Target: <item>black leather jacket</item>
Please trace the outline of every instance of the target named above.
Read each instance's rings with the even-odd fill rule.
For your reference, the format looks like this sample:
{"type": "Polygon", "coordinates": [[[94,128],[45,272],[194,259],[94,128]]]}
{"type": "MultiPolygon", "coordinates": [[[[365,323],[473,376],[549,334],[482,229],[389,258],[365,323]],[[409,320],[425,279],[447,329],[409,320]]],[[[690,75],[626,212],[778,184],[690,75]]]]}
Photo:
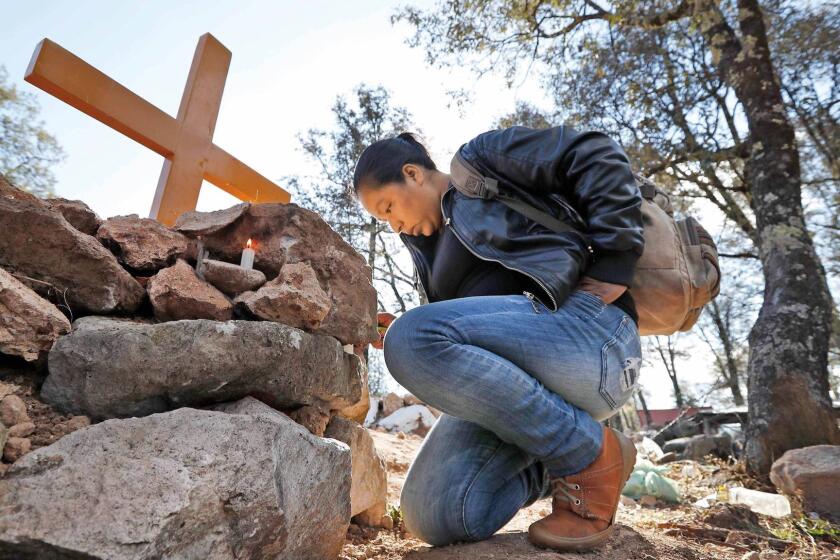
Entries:
{"type": "MultiPolygon", "coordinates": [[[[494,261],[529,276],[543,289],[544,299],[537,298],[553,312],[557,311],[584,274],[598,280],[629,286],[638,260],[644,248],[641,196],[626,155],[620,146],[605,134],[595,131],[579,132],[565,125],[541,130],[516,126],[482,133],[460,147],[462,155],[482,174],[496,179],[501,192],[519,197],[586,232],[592,249],[590,253],[583,236],[573,232],[556,233],[509,208],[499,201],[467,197],[450,185],[441,199],[444,227],[450,227],[467,249],[481,259],[494,261]]],[[[420,248],[432,238],[401,233],[400,237],[411,253],[420,283],[428,295],[429,264],[420,248]]]]}

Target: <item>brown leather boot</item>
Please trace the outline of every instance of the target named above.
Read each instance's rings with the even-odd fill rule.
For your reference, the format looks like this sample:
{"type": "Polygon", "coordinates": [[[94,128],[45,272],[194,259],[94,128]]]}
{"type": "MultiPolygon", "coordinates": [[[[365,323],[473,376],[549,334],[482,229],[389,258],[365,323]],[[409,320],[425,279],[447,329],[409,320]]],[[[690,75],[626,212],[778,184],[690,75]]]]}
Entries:
{"type": "Polygon", "coordinates": [[[635,465],[636,451],[634,444],[621,433],[605,427],[602,448],[594,462],[577,474],[549,479],[552,486],[552,513],[530,525],[529,530],[529,539],[534,545],[559,550],[587,550],[603,544],[611,535],[614,530],[615,517],[621,492],[635,465]]]}

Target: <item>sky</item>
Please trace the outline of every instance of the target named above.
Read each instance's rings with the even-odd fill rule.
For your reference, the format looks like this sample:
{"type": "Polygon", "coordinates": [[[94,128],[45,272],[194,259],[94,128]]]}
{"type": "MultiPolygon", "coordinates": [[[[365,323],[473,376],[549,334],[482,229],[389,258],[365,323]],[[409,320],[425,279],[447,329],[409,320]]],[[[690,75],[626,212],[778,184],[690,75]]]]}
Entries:
{"type": "MultiPolygon", "coordinates": [[[[209,31],[233,53],[213,142],[278,184],[284,176],[314,174],[317,170],[301,151],[297,135],[311,128],[331,128],[331,107],[337,95],[350,95],[356,85],[384,86],[391,92],[393,104],[407,107],[422,130],[433,159],[444,170],[458,146],[491,127],[496,118],[513,110],[519,99],[543,107],[549,106],[534,73],[514,89],[507,89],[499,76],[486,76],[478,80],[468,69],[442,70],[427,66],[423,52],[405,45],[411,29],[405,24],[392,25],[388,18],[401,3],[375,0],[331,1],[147,1],[141,2],[2,0],[4,18],[7,22],[0,37],[0,65],[5,66],[11,82],[37,98],[46,129],[56,137],[68,156],[55,170],[57,196],[84,201],[103,217],[130,214],[148,216],[163,158],[22,80],[36,44],[46,36],[169,114],[175,116],[198,38],[209,31]],[[464,87],[473,92],[471,103],[463,114],[451,106],[448,91],[464,87]]],[[[660,365],[641,372],[651,408],[673,407],[669,380],[660,365]]],[[[680,365],[687,384],[707,382],[710,357],[700,346],[680,365]]],[[[236,199],[205,182],[198,203],[198,210],[215,210],[238,203],[236,199]]],[[[430,8],[434,3],[427,0],[413,0],[412,5],[430,8]]]]}

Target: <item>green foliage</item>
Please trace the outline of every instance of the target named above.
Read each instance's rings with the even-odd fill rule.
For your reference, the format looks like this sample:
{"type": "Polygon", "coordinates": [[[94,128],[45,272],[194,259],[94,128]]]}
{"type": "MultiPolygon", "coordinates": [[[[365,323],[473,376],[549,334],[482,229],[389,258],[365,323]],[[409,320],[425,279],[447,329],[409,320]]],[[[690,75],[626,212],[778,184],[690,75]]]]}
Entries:
{"type": "Polygon", "coordinates": [[[43,127],[43,123],[38,118],[40,110],[33,96],[19,91],[14,85],[8,83],[6,70],[0,66],[0,171],[13,185],[42,197],[52,195],[55,182],[51,167],[64,159],[64,154],[57,142],[43,127]]]}
{"type": "Polygon", "coordinates": [[[386,514],[393,520],[394,527],[398,527],[403,520],[402,512],[399,506],[395,506],[391,504],[388,504],[386,514]]]}
{"type": "Polygon", "coordinates": [[[506,128],[517,125],[540,129],[549,128],[554,125],[550,122],[551,118],[539,109],[529,103],[520,101],[517,104],[514,111],[499,118],[495,124],[495,128],[506,128]]]}

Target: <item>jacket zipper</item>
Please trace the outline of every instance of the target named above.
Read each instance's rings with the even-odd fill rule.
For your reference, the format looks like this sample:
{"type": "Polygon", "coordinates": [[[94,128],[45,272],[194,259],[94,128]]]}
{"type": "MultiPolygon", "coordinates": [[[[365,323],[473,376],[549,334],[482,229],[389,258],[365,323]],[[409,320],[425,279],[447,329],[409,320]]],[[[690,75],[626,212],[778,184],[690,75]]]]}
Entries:
{"type": "MultiPolygon", "coordinates": [[[[557,312],[557,307],[556,301],[545,285],[538,279],[532,275],[524,271],[507,265],[500,260],[487,258],[477,254],[474,250],[471,249],[458,233],[454,227],[451,227],[452,232],[465,248],[479,259],[492,262],[496,262],[509,269],[518,272],[527,276],[542,288],[549,297],[553,306],[552,312],[557,312]]],[[[531,302],[535,310],[539,313],[533,300],[539,301],[545,308],[550,309],[543,302],[532,293],[528,291],[522,291],[531,302]]],[[[444,226],[450,225],[451,218],[445,215],[443,200],[446,193],[445,192],[440,201],[441,212],[444,219],[444,226]]]]}

